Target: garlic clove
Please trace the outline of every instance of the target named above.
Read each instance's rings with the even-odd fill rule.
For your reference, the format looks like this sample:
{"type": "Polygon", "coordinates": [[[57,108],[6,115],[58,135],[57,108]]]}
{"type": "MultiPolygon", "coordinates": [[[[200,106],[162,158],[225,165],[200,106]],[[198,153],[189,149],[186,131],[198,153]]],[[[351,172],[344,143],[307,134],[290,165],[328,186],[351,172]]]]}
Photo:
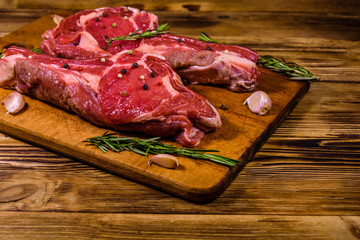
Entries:
{"type": "Polygon", "coordinates": [[[22,110],[25,106],[25,101],[22,95],[18,92],[13,92],[7,96],[6,99],[4,99],[2,103],[5,107],[7,111],[11,114],[15,114],[22,110]]]}
{"type": "Polygon", "coordinates": [[[166,168],[173,169],[179,166],[179,164],[178,160],[175,156],[167,154],[158,154],[151,157],[148,162],[148,164],[150,167],[152,163],[154,163],[158,165],[166,168]]]}
{"type": "Polygon", "coordinates": [[[52,16],[53,22],[57,25],[61,24],[59,23],[65,18],[59,15],[55,14],[53,15],[52,16]]]}
{"type": "Polygon", "coordinates": [[[265,114],[270,110],[272,106],[272,102],[268,94],[262,91],[257,91],[255,92],[245,100],[244,105],[247,104],[248,104],[249,109],[254,113],[256,113],[260,115],[264,115],[265,114]]]}

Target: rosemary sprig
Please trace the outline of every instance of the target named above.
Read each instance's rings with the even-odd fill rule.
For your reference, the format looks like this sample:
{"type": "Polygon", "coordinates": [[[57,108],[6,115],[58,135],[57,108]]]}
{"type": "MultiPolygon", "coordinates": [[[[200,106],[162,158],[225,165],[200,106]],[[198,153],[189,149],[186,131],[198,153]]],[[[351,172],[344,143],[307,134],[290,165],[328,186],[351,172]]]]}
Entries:
{"type": "Polygon", "coordinates": [[[37,53],[43,53],[41,49],[42,48],[34,48],[30,50],[37,53]]]}
{"type": "Polygon", "coordinates": [[[116,152],[127,151],[131,151],[146,157],[150,154],[168,154],[180,156],[185,156],[190,158],[207,160],[218,163],[228,166],[232,167],[237,165],[240,161],[222,156],[208,153],[206,152],[218,152],[218,150],[193,149],[189,148],[180,148],[167,144],[163,143],[159,141],[160,137],[156,137],[145,139],[141,139],[134,137],[120,137],[115,133],[111,133],[105,132],[104,135],[88,138],[83,142],[88,142],[94,145],[104,152],[106,152],[110,150],[116,152]]]}
{"type": "Polygon", "coordinates": [[[123,36],[118,36],[107,40],[108,43],[107,48],[113,41],[126,40],[134,40],[142,38],[147,38],[154,37],[159,35],[164,34],[169,32],[170,26],[168,23],[166,23],[159,26],[155,29],[148,30],[140,33],[141,29],[135,31],[130,33],[129,35],[123,36]]]}
{"type": "Polygon", "coordinates": [[[319,78],[314,75],[303,67],[295,63],[291,62],[287,62],[282,58],[279,60],[271,56],[265,55],[267,56],[259,56],[259,58],[257,64],[260,66],[282,74],[288,77],[293,80],[303,80],[307,81],[312,80],[319,80],[319,78]]]}
{"type": "Polygon", "coordinates": [[[200,35],[201,33],[199,40],[207,42],[219,43],[220,44],[225,44],[225,43],[218,41],[210,37],[209,35],[202,31],[200,31],[200,35]]]}

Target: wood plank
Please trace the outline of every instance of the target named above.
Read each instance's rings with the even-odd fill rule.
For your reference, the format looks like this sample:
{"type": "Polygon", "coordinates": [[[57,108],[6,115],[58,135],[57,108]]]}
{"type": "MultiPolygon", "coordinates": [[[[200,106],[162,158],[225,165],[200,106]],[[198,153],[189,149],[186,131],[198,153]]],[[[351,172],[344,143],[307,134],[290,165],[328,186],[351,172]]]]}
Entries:
{"type": "Polygon", "coordinates": [[[35,0],[9,0],[0,3],[0,8],[33,8],[37,9],[41,8],[54,9],[80,9],[93,8],[107,6],[117,6],[128,5],[143,9],[155,11],[164,11],[166,10],[177,11],[258,11],[297,12],[301,11],[308,12],[354,12],[359,8],[359,4],[357,1],[345,0],[341,1],[333,0],[326,1],[322,0],[310,1],[312,0],[300,0],[295,2],[278,0],[266,0],[261,2],[261,4],[250,0],[245,0],[241,1],[231,0],[224,2],[220,2],[216,0],[201,0],[193,1],[189,0],[179,1],[169,1],[159,0],[155,2],[150,0],[145,0],[140,2],[135,0],[128,0],[120,2],[115,0],[108,0],[105,2],[100,0],[82,1],[73,1],[69,0],[57,1],[35,0]]]}
{"type": "Polygon", "coordinates": [[[4,36],[7,34],[16,30],[32,21],[36,20],[44,15],[49,12],[48,10],[22,9],[0,9],[0,16],[1,14],[0,23],[0,37],[4,36]]]}
{"type": "MultiPolygon", "coordinates": [[[[211,35],[229,42],[246,43],[256,48],[260,53],[281,56],[302,64],[321,76],[323,82],[312,83],[310,90],[279,128],[273,134],[222,195],[209,204],[193,204],[59,155],[0,134],[0,238],[9,239],[185,239],[321,239],[360,239],[360,200],[359,157],[360,123],[359,108],[358,39],[348,40],[359,33],[357,26],[343,19],[348,18],[355,22],[354,14],[344,14],[340,12],[358,12],[357,1],[330,1],[312,1],[307,4],[293,3],[299,10],[313,12],[316,19],[322,16],[314,12],[326,11],[325,18],[330,15],[335,16],[328,22],[322,21],[322,26],[315,24],[312,30],[311,21],[304,25],[305,17],[300,17],[298,23],[304,31],[287,30],[286,26],[297,26],[296,19],[283,12],[265,13],[262,20],[248,12],[237,22],[241,31],[230,31],[225,35],[212,30],[210,24],[206,29],[211,35]],[[251,24],[253,19],[258,21],[257,30],[248,36],[246,24],[251,24]],[[266,21],[271,21],[277,17],[280,24],[278,31],[274,25],[266,25],[266,21]],[[315,34],[315,30],[320,30],[320,36],[315,34]],[[312,6],[324,4],[322,8],[312,6]],[[308,34],[310,28],[314,35],[308,34]]],[[[274,1],[273,10],[286,9],[292,2],[274,1]]],[[[196,36],[195,31],[185,25],[178,30],[196,36]]],[[[2,24],[0,19],[0,30],[8,27],[11,22],[2,24]]],[[[163,13],[169,18],[179,12],[163,13]]],[[[7,0],[4,2],[14,4],[19,1],[7,0]]],[[[193,19],[199,25],[202,20],[193,19]]],[[[269,6],[265,0],[264,9],[269,6]]],[[[249,2],[241,1],[245,6],[249,2]]],[[[188,12],[190,17],[195,12],[188,12]]]]}
{"type": "Polygon", "coordinates": [[[1,212],[0,221],[0,233],[3,238],[14,239],[136,239],[210,239],[261,239],[292,240],[305,238],[311,240],[338,240],[342,239],[353,240],[359,239],[360,217],[356,216],[316,216],[284,216],[262,215],[192,215],[158,214],[154,215],[140,214],[117,214],[61,213],[57,212],[47,213],[1,212]]]}

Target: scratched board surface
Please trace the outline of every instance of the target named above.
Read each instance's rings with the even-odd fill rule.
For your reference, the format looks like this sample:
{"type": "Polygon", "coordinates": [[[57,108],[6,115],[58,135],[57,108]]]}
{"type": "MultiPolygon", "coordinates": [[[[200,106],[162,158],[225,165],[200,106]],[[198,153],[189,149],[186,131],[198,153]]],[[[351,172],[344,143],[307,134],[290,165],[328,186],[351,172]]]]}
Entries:
{"type": "MultiPolygon", "coordinates": [[[[210,149],[216,149],[220,151],[218,154],[243,161],[237,166],[231,168],[211,162],[179,157],[180,166],[176,169],[166,169],[156,165],[149,166],[146,159],[142,156],[129,152],[114,153],[110,152],[105,154],[98,149],[83,142],[87,138],[103,134],[107,129],[97,127],[78,116],[63,110],[53,105],[25,96],[27,105],[25,110],[15,115],[6,114],[5,107],[0,107],[0,131],[23,140],[43,147],[110,172],[192,201],[203,202],[211,201],[224,191],[253,155],[308,90],[309,84],[302,82],[291,81],[284,77],[261,68],[262,73],[257,90],[265,91],[272,99],[273,107],[267,115],[261,116],[252,113],[243,103],[252,93],[234,93],[222,88],[194,85],[189,87],[193,90],[207,98],[219,111],[223,124],[220,130],[213,133],[206,134],[197,148],[210,149]],[[222,104],[227,105],[227,109],[220,109],[222,104]]],[[[0,39],[1,47],[13,42],[23,42],[37,47],[40,43],[42,34],[45,30],[55,27],[49,14],[10,34],[0,39]]],[[[4,99],[12,90],[0,89],[0,99],[4,99]]],[[[164,142],[177,145],[173,140],[165,138],[164,142]]],[[[119,135],[128,136],[127,132],[119,135]]],[[[144,137],[140,134],[130,135],[144,137]]]]}

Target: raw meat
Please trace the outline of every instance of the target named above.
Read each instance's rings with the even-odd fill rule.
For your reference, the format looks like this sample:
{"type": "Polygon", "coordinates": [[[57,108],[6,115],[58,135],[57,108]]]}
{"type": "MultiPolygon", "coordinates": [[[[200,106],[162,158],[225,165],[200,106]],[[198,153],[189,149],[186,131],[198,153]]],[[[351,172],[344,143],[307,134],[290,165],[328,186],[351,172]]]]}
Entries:
{"type": "Polygon", "coordinates": [[[155,29],[158,21],[155,15],[132,8],[120,7],[122,8],[103,8],[83,11],[64,19],[56,28],[47,31],[43,36],[44,40],[41,44],[42,50],[47,54],[76,59],[93,58],[112,55],[125,50],[135,50],[150,53],[158,54],[164,57],[180,76],[193,84],[204,84],[223,85],[236,92],[253,90],[257,84],[260,73],[256,65],[258,54],[250,49],[233,45],[210,43],[190,38],[168,34],[150,38],[134,40],[115,41],[108,45],[108,40],[117,36],[124,36],[136,31],[140,32],[151,29],[155,29]],[[140,25],[138,19],[142,20],[140,25]]]}
{"type": "Polygon", "coordinates": [[[112,127],[119,130],[130,131],[138,131],[157,136],[164,136],[175,135],[177,142],[184,146],[192,147],[197,145],[205,132],[217,130],[221,125],[221,121],[218,112],[205,98],[195,93],[183,85],[180,78],[165,61],[157,55],[134,51],[130,56],[126,50],[110,57],[85,60],[74,60],[57,58],[16,47],[12,47],[4,51],[3,57],[0,61],[0,86],[5,87],[9,86],[14,88],[18,91],[55,104],[61,107],[74,112],[94,123],[101,126],[112,127]]]}
{"type": "MultiPolygon", "coordinates": [[[[43,52],[53,56],[68,58],[84,59],[110,56],[111,54],[103,49],[107,46],[106,37],[114,37],[118,35],[122,36],[141,29],[147,30],[157,27],[158,21],[157,16],[134,8],[126,7],[105,7],[92,10],[85,10],[63,19],[54,29],[46,31],[42,36],[41,48],[43,52]]],[[[116,49],[120,53],[123,49],[116,49]]]]}

